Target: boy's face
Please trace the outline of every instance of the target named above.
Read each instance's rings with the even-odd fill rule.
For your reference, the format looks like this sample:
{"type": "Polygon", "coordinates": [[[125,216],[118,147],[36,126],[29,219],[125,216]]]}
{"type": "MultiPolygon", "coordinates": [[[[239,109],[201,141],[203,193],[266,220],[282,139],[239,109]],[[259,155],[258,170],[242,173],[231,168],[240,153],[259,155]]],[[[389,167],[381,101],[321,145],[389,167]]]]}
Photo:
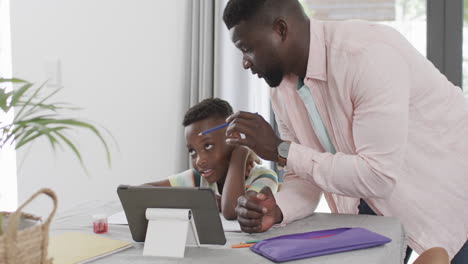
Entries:
{"type": "Polygon", "coordinates": [[[199,133],[206,130],[225,123],[225,120],[221,118],[208,118],[203,120],[195,122],[185,127],[185,135],[188,151],[194,168],[210,183],[216,182],[225,178],[229,165],[230,157],[233,147],[225,143],[226,138],[225,134],[226,128],[219,129],[205,135],[200,136],[199,133]]]}

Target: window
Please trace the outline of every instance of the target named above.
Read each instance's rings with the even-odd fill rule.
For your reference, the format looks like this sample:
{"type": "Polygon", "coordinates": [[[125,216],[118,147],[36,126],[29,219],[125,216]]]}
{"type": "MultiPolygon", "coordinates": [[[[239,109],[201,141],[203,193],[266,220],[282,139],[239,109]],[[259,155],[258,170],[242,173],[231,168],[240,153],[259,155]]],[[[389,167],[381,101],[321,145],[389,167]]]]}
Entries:
{"type": "Polygon", "coordinates": [[[389,20],[383,21],[380,23],[388,25],[394,28],[404,35],[416,49],[420,52],[425,56],[427,47],[427,11],[426,0],[397,0],[395,6],[395,11],[396,15],[394,20],[389,20]]]}
{"type": "Polygon", "coordinates": [[[467,98],[468,96],[468,89],[464,87],[468,87],[468,0],[464,0],[463,5],[464,3],[463,13],[464,11],[463,18],[463,69],[463,80],[462,84],[464,88],[464,93],[467,98]]]}
{"type": "Polygon", "coordinates": [[[381,21],[394,20],[395,16],[395,0],[301,0],[302,3],[310,17],[320,20],[336,20],[359,19],[374,21],[381,21]]]}
{"type": "Polygon", "coordinates": [[[361,19],[379,22],[393,27],[403,34],[424,56],[426,53],[426,29],[427,25],[426,18],[426,0],[301,0],[302,4],[310,17],[321,20],[334,20],[361,19]]]}
{"type": "MultiPolygon", "coordinates": [[[[14,149],[12,146],[4,146],[0,151],[0,211],[6,210],[7,211],[15,210],[17,206],[17,189],[16,166],[16,157],[14,149]]],[[[10,28],[9,5],[9,0],[0,0],[0,78],[11,78],[12,67],[11,62],[11,51],[10,28]]],[[[11,122],[14,113],[3,113],[0,109],[0,126],[5,123],[11,122]]]]}

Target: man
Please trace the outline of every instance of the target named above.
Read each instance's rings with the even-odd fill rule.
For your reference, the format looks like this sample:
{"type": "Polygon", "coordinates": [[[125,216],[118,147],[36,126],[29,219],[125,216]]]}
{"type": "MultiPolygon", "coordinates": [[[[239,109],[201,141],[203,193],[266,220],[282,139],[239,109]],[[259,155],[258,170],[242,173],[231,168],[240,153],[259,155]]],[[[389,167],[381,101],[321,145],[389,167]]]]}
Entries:
{"type": "Polygon", "coordinates": [[[226,7],[223,18],[231,34],[232,41],[243,53],[243,67],[262,78],[271,86],[271,101],[282,138],[277,137],[267,122],[257,115],[245,112],[236,113],[227,119],[231,123],[226,131],[228,143],[248,146],[264,159],[274,161],[285,168],[284,185],[276,197],[266,188],[259,193],[249,193],[238,200],[237,215],[244,232],[263,232],[275,224],[284,224],[313,214],[322,191],[333,213],[372,213],[400,218],[409,236],[408,245],[419,253],[437,245],[446,248],[453,263],[468,263],[468,117],[468,106],[460,89],[452,84],[396,31],[386,26],[362,21],[324,22],[311,20],[306,16],[297,0],[230,0],[226,7]],[[237,133],[244,133],[246,138],[228,137],[237,133]]]}

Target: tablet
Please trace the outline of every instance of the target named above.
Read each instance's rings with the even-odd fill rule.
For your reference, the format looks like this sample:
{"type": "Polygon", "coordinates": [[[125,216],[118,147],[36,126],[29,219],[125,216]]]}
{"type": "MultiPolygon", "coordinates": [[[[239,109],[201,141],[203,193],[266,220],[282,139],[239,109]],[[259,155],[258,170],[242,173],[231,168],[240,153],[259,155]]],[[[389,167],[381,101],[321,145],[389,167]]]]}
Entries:
{"type": "Polygon", "coordinates": [[[191,209],[196,227],[200,244],[224,245],[226,241],[218,209],[214,192],[208,188],[169,187],[138,186],[120,185],[117,190],[118,195],[125,213],[133,239],[137,242],[144,242],[148,224],[145,214],[147,208],[166,208],[191,209]]]}

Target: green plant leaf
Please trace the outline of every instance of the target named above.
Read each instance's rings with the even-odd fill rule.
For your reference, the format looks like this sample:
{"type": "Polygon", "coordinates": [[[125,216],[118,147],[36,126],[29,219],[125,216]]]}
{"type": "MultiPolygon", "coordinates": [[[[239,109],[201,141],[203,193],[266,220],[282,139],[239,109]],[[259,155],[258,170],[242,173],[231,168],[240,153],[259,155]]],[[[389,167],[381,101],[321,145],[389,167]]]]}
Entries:
{"type": "MultiPolygon", "coordinates": [[[[25,129],[25,126],[18,126],[14,127],[13,124],[11,124],[6,127],[2,127],[2,129],[4,133],[4,135],[6,135],[4,139],[2,139],[2,145],[0,145],[0,147],[3,147],[3,144],[6,144],[9,140],[15,138],[13,137],[18,137],[22,134],[24,129],[25,129]],[[11,132],[10,129],[13,128],[13,129],[11,132]]],[[[11,143],[13,143],[13,140],[11,140],[11,143]]]]}
{"type": "MultiPolygon", "coordinates": [[[[14,91],[13,91],[6,93],[6,87],[0,87],[0,107],[6,114],[10,109],[9,105],[8,107],[8,102],[11,95],[15,93],[14,91]]],[[[0,83],[12,83],[10,84],[17,83],[27,83],[26,81],[18,79],[8,79],[0,78],[0,83]]],[[[18,92],[23,93],[22,88],[19,89],[18,92]]],[[[15,105],[14,103],[10,103],[10,105],[15,105]]],[[[25,90],[29,89],[26,86],[25,90]]]]}
{"type": "Polygon", "coordinates": [[[62,124],[80,127],[88,129],[92,131],[100,140],[104,147],[106,151],[108,163],[110,166],[111,162],[110,151],[106,142],[98,130],[92,125],[88,123],[80,121],[73,119],[42,119],[44,120],[39,120],[35,122],[43,124],[45,123],[52,124],[62,124]]]}
{"type": "MultiPolygon", "coordinates": [[[[13,83],[22,84],[15,90],[6,94],[5,89],[0,89],[0,109],[8,111],[14,108],[18,110],[12,122],[8,124],[0,123],[0,149],[7,143],[11,144],[15,143],[15,148],[18,149],[38,138],[43,137],[47,138],[50,143],[53,150],[56,150],[57,146],[61,148],[64,146],[69,148],[78,159],[83,169],[87,172],[82,156],[78,148],[68,136],[62,132],[66,130],[84,129],[89,131],[99,139],[105,149],[108,165],[111,166],[111,160],[110,151],[107,143],[100,131],[94,125],[87,122],[76,119],[63,116],[64,111],[73,111],[81,109],[62,102],[58,102],[50,103],[51,98],[59,92],[59,89],[45,93],[44,87],[45,83],[36,88],[30,83],[26,81],[18,79],[0,79],[0,83],[13,83]]],[[[107,129],[107,135],[112,135],[107,129]]]]}
{"type": "Polygon", "coordinates": [[[44,108],[50,110],[55,110],[56,106],[48,104],[44,104],[44,102],[54,95],[58,92],[59,92],[59,89],[56,89],[51,93],[40,101],[36,103],[34,103],[30,109],[26,112],[26,115],[30,114],[28,113],[32,113],[38,108],[44,108]]]}
{"type": "Polygon", "coordinates": [[[0,108],[6,113],[8,112],[10,108],[9,107],[7,104],[10,96],[11,96],[11,92],[7,93],[5,93],[5,89],[0,89],[0,108]]]}
{"type": "MultiPolygon", "coordinates": [[[[39,93],[42,89],[44,86],[44,84],[40,85],[33,94],[27,98],[26,102],[23,104],[17,114],[15,115],[14,122],[17,120],[21,120],[23,118],[21,115],[26,109],[32,105],[34,105],[33,100],[33,99],[37,97],[39,93]]],[[[12,106],[16,106],[14,105],[12,104],[12,106]]]]}
{"type": "Polygon", "coordinates": [[[15,137],[19,137],[19,134],[23,132],[19,131],[29,126],[34,126],[38,120],[53,118],[57,116],[56,114],[51,114],[49,115],[40,115],[30,119],[25,119],[21,121],[17,121],[0,128],[1,129],[7,132],[8,135],[14,135],[15,137]],[[14,129],[10,131],[11,128],[15,128],[14,129]]]}
{"type": "MultiPolygon", "coordinates": [[[[26,132],[21,139],[18,140],[15,146],[15,149],[17,149],[31,141],[43,135],[43,134],[39,132],[36,130],[31,129],[26,132]]],[[[55,149],[55,147],[52,143],[53,149],[55,149]]]]}
{"type": "Polygon", "coordinates": [[[42,124],[36,123],[28,124],[30,123],[24,123],[27,128],[25,129],[29,129],[25,134],[16,138],[19,138],[17,143],[16,144],[16,149],[20,148],[20,147],[34,139],[41,136],[45,136],[48,138],[52,148],[55,150],[55,144],[57,144],[58,143],[54,136],[50,133],[57,128],[50,128],[42,124]]]}
{"type": "Polygon", "coordinates": [[[15,78],[0,78],[0,83],[29,83],[26,81],[21,79],[15,78]]]}
{"type": "Polygon", "coordinates": [[[77,157],[80,163],[87,173],[87,170],[83,162],[81,155],[79,151],[71,141],[58,131],[54,131],[54,133],[58,135],[73,151],[77,157]]]}
{"type": "Polygon", "coordinates": [[[30,83],[28,83],[24,85],[19,89],[13,92],[12,99],[10,104],[14,106],[15,104],[16,106],[18,102],[28,89],[29,89],[34,85],[30,83]]]}

